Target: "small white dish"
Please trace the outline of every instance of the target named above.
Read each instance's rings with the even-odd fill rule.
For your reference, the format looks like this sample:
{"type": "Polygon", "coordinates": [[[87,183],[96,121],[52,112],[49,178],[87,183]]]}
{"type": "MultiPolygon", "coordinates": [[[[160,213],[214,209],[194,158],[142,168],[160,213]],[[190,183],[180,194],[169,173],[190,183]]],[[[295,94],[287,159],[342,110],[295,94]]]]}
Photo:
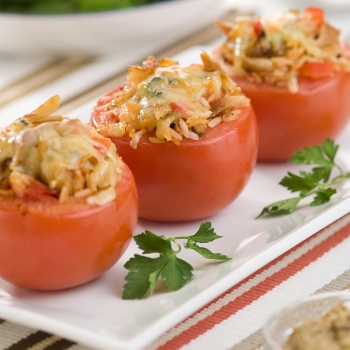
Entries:
{"type": "Polygon", "coordinates": [[[68,14],[30,14],[0,13],[0,52],[20,54],[51,54],[66,55],[77,54],[92,55],[123,50],[127,50],[156,41],[164,42],[165,46],[208,24],[222,14],[226,7],[226,0],[170,0],[161,2],[132,8],[106,11],[68,14]]]}
{"type": "Polygon", "coordinates": [[[283,345],[292,333],[295,327],[302,326],[307,320],[321,317],[323,315],[328,311],[332,309],[339,304],[339,303],[349,307],[350,301],[350,292],[332,292],[317,294],[312,296],[295,302],[281,309],[270,317],[262,329],[264,340],[265,350],[282,350],[284,349],[283,345]]]}

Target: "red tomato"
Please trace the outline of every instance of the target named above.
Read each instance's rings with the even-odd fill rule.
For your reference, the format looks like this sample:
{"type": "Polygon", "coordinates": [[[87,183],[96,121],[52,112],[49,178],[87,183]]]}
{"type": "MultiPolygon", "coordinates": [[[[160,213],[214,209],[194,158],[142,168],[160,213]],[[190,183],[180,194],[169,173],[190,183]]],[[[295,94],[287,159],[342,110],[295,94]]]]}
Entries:
{"type": "Polygon", "coordinates": [[[315,22],[320,26],[324,23],[324,10],[318,7],[307,7],[306,9],[305,7],[304,14],[305,18],[306,18],[315,22]]]}
{"type": "MultiPolygon", "coordinates": [[[[149,134],[143,135],[136,149],[130,148],[130,137],[111,138],[116,145],[119,154],[134,174],[139,196],[139,214],[141,218],[158,221],[183,221],[199,219],[215,214],[230,204],[240,193],[246,184],[254,168],[256,161],[258,137],[256,119],[253,109],[249,106],[243,109],[238,120],[220,124],[212,128],[208,128],[206,134],[197,141],[183,139],[178,147],[172,142],[156,144],[148,140],[149,134]]],[[[101,106],[106,100],[106,96],[97,103],[92,115],[92,123],[96,126],[104,122],[101,115],[101,106]]]]}
{"type": "Polygon", "coordinates": [[[57,201],[57,199],[52,196],[56,196],[58,195],[58,191],[50,188],[46,185],[32,178],[30,178],[30,182],[28,186],[23,191],[24,195],[32,199],[41,200],[57,201]]]}
{"type": "Polygon", "coordinates": [[[256,111],[259,129],[259,142],[258,161],[283,161],[289,159],[294,152],[304,147],[320,144],[327,138],[334,138],[343,130],[349,119],[350,113],[350,73],[335,73],[333,77],[318,79],[299,78],[299,93],[291,94],[287,89],[273,86],[254,84],[242,79],[234,78],[246,96],[250,98],[254,109],[256,111]]]}
{"type": "Polygon", "coordinates": [[[261,19],[262,18],[258,18],[254,20],[253,25],[254,32],[257,36],[261,35],[261,34],[263,30],[263,25],[261,19]]]}
{"type": "Polygon", "coordinates": [[[83,199],[69,199],[61,204],[57,201],[34,200],[30,195],[23,198],[0,196],[0,277],[15,285],[26,288],[41,290],[54,290],[72,287],[88,282],[96,278],[113,266],[127,248],[137,221],[138,203],[136,188],[133,176],[128,167],[124,165],[122,181],[117,185],[117,196],[115,200],[101,206],[87,204],[83,199]]]}
{"type": "Polygon", "coordinates": [[[328,62],[312,62],[304,64],[300,69],[298,73],[302,76],[307,78],[316,79],[328,77],[332,77],[334,74],[334,67],[332,63],[328,62]]]}
{"type": "Polygon", "coordinates": [[[93,136],[92,139],[98,143],[95,146],[95,147],[102,155],[106,155],[111,144],[111,140],[103,137],[96,138],[98,137],[93,136]]]}

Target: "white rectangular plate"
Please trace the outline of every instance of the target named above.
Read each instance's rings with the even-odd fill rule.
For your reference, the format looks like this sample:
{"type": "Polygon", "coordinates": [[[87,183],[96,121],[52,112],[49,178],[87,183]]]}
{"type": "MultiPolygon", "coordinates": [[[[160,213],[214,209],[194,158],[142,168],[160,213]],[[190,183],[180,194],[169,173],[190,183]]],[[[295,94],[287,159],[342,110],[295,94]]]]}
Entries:
{"type": "MultiPolygon", "coordinates": [[[[291,194],[277,184],[288,171],[298,172],[300,167],[290,164],[258,164],[246,188],[234,203],[217,215],[209,218],[216,232],[223,237],[207,246],[214,252],[220,252],[232,257],[231,261],[221,263],[206,260],[192,251],[182,250],[181,257],[193,265],[195,270],[195,279],[178,292],[168,292],[160,285],[154,295],[141,300],[126,301],[121,298],[126,270],[122,265],[139,251],[134,241],[120,261],[110,270],[97,280],[77,288],[56,292],[37,292],[20,289],[0,279],[0,317],[21,324],[53,333],[91,347],[102,349],[136,350],[144,347],[166,331],[177,324],[222,293],[283,253],[349,212],[350,204],[348,185],[344,186],[330,203],[319,207],[308,207],[307,202],[291,215],[265,219],[255,219],[264,206],[281,199],[288,198],[291,194]]],[[[134,234],[140,233],[146,229],[166,236],[194,234],[202,221],[173,224],[156,223],[140,220],[134,234]]],[[[341,145],[336,160],[350,170],[350,126],[337,141],[341,145]]],[[[72,115],[88,121],[92,104],[88,104],[72,115]]],[[[192,54],[197,56],[202,48],[196,47],[181,56],[180,63],[189,59],[192,54]]]]}

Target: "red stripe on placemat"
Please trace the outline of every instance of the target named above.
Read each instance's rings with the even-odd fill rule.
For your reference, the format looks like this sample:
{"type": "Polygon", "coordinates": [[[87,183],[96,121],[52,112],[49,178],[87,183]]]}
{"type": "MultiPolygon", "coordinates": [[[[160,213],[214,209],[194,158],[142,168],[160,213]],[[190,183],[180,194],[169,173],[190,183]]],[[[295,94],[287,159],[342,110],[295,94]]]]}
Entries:
{"type": "MultiPolygon", "coordinates": [[[[331,236],[320,243],[299,258],[298,258],[291,263],[249,290],[210,315],[176,336],[163,345],[158,348],[158,350],[171,350],[178,349],[212,328],[216,325],[220,323],[262,296],[316,260],[345,239],[350,236],[350,224],[337,231],[331,236]]],[[[249,280],[254,276],[261,273],[272,265],[279,261],[304,244],[316,236],[313,236],[298,245],[271,262],[214,300],[209,304],[212,304],[237,288],[241,285],[249,280]]],[[[208,308],[208,305],[202,309],[208,308]]]]}

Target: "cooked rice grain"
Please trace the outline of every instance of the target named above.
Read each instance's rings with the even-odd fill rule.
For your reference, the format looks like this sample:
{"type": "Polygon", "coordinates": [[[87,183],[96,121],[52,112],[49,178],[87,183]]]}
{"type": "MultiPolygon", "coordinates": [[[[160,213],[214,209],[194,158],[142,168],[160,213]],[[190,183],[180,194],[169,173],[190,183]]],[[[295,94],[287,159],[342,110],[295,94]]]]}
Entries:
{"type": "Polygon", "coordinates": [[[219,124],[220,124],[223,119],[222,117],[217,117],[213,119],[207,124],[209,125],[207,126],[212,128],[218,125],[219,124]]]}

